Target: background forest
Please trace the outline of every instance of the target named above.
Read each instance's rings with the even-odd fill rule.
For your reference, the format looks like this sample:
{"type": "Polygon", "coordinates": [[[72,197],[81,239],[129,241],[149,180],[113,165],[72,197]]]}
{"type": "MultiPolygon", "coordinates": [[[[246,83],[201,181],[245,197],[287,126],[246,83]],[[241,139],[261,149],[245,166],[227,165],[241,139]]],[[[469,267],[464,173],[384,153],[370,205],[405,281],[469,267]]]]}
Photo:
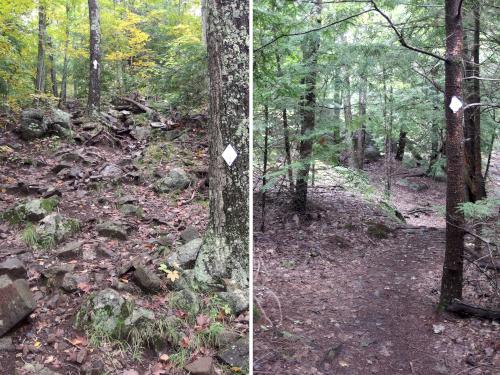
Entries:
{"type": "MultiPolygon", "coordinates": [[[[207,105],[206,48],[202,42],[200,1],[170,1],[160,0],[136,1],[105,0],[100,2],[102,70],[102,89],[104,99],[133,92],[162,101],[168,106],[186,110],[187,106],[194,111],[207,105]]],[[[1,1],[0,6],[0,92],[3,107],[17,108],[33,99],[35,75],[39,58],[44,59],[44,95],[54,97],[86,98],[88,93],[89,39],[89,22],[87,1],[80,0],[34,1],[21,0],[17,1],[1,1]],[[44,40],[43,56],[39,55],[38,43],[40,33],[44,40]]]]}

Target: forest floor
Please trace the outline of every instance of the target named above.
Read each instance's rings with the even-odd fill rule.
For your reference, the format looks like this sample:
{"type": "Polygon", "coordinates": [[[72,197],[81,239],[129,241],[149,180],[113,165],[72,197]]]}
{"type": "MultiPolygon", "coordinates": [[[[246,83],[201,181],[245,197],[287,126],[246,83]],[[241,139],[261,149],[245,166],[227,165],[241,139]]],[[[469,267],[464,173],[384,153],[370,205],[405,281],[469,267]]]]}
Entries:
{"type": "MultiPolygon", "coordinates": [[[[406,224],[392,218],[376,202],[383,192],[383,167],[381,161],[367,165],[368,178],[374,188],[369,192],[358,192],[334,178],[317,180],[317,186],[310,189],[310,210],[307,217],[298,218],[291,210],[286,194],[270,194],[266,214],[266,231],[260,232],[261,212],[255,209],[254,254],[254,296],[259,309],[254,328],[254,374],[355,374],[412,375],[435,374],[463,375],[496,374],[500,369],[499,323],[475,319],[462,319],[450,314],[438,314],[436,308],[438,300],[445,243],[444,221],[441,213],[445,202],[445,184],[426,177],[405,177],[415,172],[401,167],[395,168],[391,203],[406,217],[406,224]]],[[[476,290],[468,286],[463,297],[466,301],[477,302],[476,290]]]]}
{"type": "MultiPolygon", "coordinates": [[[[248,332],[248,310],[237,317],[229,313],[227,304],[215,295],[187,294],[187,302],[182,301],[183,291],[173,285],[159,267],[172,252],[183,244],[202,235],[208,219],[208,190],[206,182],[208,166],[208,142],[207,127],[198,118],[179,121],[168,131],[151,127],[142,114],[137,116],[129,112],[111,111],[116,115],[128,119],[114,132],[98,131],[102,126],[85,122],[74,127],[74,141],[53,137],[26,142],[20,139],[13,131],[19,124],[15,122],[0,130],[1,160],[0,189],[0,213],[21,203],[45,196],[58,197],[57,214],[80,221],[78,231],[48,249],[30,245],[24,224],[13,225],[0,220],[0,262],[15,257],[25,264],[29,286],[34,295],[36,308],[29,317],[0,339],[0,373],[5,374],[121,374],[132,375],[155,374],[185,374],[183,367],[202,357],[208,360],[196,364],[206,368],[213,361],[215,374],[230,373],[229,367],[239,365],[225,362],[223,357],[231,359],[231,346],[240,339],[244,340],[248,332]],[[111,287],[128,301],[133,301],[143,316],[153,313],[156,319],[168,317],[177,322],[170,342],[155,342],[154,348],[146,344],[142,348],[122,340],[92,334],[82,328],[75,328],[75,317],[90,294],[111,287]],[[177,191],[169,193],[159,193],[153,188],[175,168],[183,168],[190,182],[177,191]],[[98,230],[102,223],[109,228],[98,230]],[[137,274],[138,267],[144,271],[142,275],[137,274]]],[[[184,280],[184,271],[179,268],[180,280],[184,280]]]]}

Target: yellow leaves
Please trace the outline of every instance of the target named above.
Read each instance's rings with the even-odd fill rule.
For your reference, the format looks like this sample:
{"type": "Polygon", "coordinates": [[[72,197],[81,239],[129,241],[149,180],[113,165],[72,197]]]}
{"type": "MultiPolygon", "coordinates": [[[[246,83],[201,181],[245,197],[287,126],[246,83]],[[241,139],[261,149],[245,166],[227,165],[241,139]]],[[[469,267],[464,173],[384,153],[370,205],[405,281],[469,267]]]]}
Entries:
{"type": "Polygon", "coordinates": [[[42,344],[41,342],[37,340],[36,342],[35,340],[34,347],[38,349],[39,348],[40,348],[42,344]]]}
{"type": "Polygon", "coordinates": [[[178,279],[180,278],[180,276],[177,270],[169,271],[171,270],[167,271],[167,278],[174,282],[178,279]]]}

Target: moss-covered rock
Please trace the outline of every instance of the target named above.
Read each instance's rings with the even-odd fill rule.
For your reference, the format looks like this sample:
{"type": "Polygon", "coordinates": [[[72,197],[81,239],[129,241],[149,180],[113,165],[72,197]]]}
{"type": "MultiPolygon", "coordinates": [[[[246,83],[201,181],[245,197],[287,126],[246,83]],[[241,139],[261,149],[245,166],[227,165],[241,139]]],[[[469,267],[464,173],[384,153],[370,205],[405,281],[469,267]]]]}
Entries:
{"type": "Polygon", "coordinates": [[[200,304],[199,299],[196,293],[187,289],[184,289],[179,291],[173,292],[170,296],[170,305],[175,308],[185,311],[194,316],[200,311],[200,304]]]}
{"type": "Polygon", "coordinates": [[[26,221],[33,222],[37,222],[52,212],[57,206],[59,202],[56,197],[51,197],[46,199],[36,199],[21,203],[10,209],[4,212],[2,216],[4,220],[8,221],[12,224],[20,224],[26,221]]]}

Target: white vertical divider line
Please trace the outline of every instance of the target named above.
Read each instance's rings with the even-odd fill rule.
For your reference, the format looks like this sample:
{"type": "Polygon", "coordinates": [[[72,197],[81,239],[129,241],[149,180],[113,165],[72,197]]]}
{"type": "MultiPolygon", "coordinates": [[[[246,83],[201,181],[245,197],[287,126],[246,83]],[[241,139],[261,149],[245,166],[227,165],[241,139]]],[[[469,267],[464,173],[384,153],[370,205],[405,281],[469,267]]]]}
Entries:
{"type": "Polygon", "coordinates": [[[253,375],[253,326],[254,322],[253,315],[253,0],[249,0],[249,158],[249,213],[249,291],[248,295],[249,301],[249,374],[253,375]]]}

